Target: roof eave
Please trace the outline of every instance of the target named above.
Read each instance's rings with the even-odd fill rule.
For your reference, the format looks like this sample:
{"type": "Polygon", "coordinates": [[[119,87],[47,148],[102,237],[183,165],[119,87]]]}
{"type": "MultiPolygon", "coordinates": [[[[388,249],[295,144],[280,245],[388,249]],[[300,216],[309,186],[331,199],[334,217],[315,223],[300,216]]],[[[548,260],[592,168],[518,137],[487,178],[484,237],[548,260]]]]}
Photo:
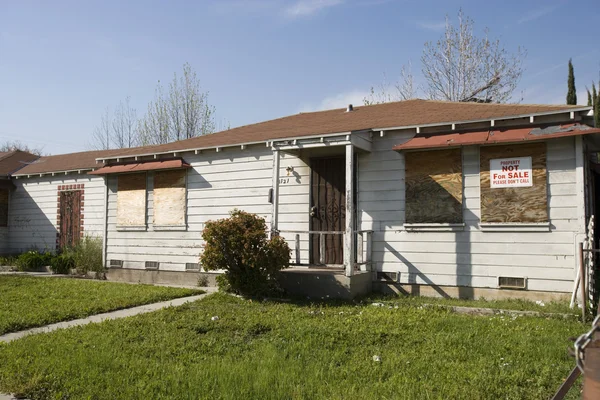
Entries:
{"type": "MultiPolygon", "coordinates": [[[[576,108],[567,108],[562,110],[558,110],[543,112],[522,114],[492,118],[488,118],[472,120],[449,121],[437,123],[390,127],[375,128],[371,129],[376,132],[381,131],[404,130],[426,128],[444,126],[451,126],[489,122],[492,127],[493,125],[493,121],[509,120],[523,118],[528,118],[540,116],[544,116],[560,114],[586,112],[585,116],[593,116],[593,106],[583,106],[576,108]]],[[[575,118],[572,115],[570,119],[575,118]]]]}
{"type": "MultiPolygon", "coordinates": [[[[163,155],[177,155],[188,152],[194,152],[197,154],[203,151],[228,148],[240,147],[244,150],[247,146],[265,144],[269,147],[273,142],[282,141],[290,141],[304,139],[311,139],[324,137],[332,137],[351,134],[352,132],[347,131],[325,134],[319,134],[302,136],[298,136],[286,138],[274,138],[266,140],[223,145],[202,147],[193,147],[176,150],[125,155],[109,157],[104,157],[96,158],[96,162],[100,163],[110,160],[122,160],[143,157],[155,157],[163,155]]],[[[353,132],[371,131],[368,129],[362,129],[353,132]]]]}
{"type": "Polygon", "coordinates": [[[41,177],[46,176],[66,175],[70,174],[75,173],[81,174],[82,172],[91,171],[96,168],[79,168],[77,169],[52,171],[35,173],[36,172],[28,173],[13,174],[10,176],[16,179],[21,178],[41,177]]]}

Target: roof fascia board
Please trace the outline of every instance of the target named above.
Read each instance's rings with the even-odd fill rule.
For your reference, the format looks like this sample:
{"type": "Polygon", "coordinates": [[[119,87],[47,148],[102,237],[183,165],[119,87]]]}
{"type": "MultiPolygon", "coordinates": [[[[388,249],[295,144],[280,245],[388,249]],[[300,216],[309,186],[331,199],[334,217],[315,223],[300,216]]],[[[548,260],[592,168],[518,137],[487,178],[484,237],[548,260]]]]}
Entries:
{"type": "Polygon", "coordinates": [[[523,114],[508,116],[490,118],[474,120],[458,121],[451,121],[428,124],[422,124],[402,126],[382,128],[373,128],[372,131],[383,131],[402,130],[444,126],[452,126],[485,122],[515,119],[522,118],[529,118],[539,116],[563,114],[574,112],[585,112],[586,117],[587,116],[594,112],[590,106],[575,108],[556,111],[552,111],[544,112],[523,114]]]}
{"type": "Polygon", "coordinates": [[[208,150],[229,148],[236,147],[244,147],[245,150],[248,146],[275,142],[278,141],[290,141],[304,139],[327,137],[351,134],[348,132],[341,132],[339,133],[325,134],[306,136],[277,139],[272,139],[261,141],[239,143],[228,145],[223,145],[203,147],[195,147],[178,150],[174,150],[126,155],[110,157],[102,157],[94,159],[96,162],[100,162],[110,160],[122,160],[138,157],[146,157],[177,153],[178,154],[188,152],[200,152],[208,150]]]}
{"type": "Polygon", "coordinates": [[[81,172],[94,170],[94,168],[77,168],[79,169],[67,170],[50,171],[38,173],[12,174],[11,177],[17,178],[31,178],[40,177],[48,175],[54,176],[58,174],[62,174],[66,175],[72,173],[76,173],[80,174],[81,172]]]}

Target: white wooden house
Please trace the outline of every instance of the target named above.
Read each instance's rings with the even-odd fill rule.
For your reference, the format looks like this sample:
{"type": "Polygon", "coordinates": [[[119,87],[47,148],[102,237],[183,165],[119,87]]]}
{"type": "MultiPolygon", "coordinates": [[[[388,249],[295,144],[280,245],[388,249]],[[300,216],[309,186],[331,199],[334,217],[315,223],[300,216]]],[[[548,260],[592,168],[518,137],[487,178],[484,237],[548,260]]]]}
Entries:
{"type": "Polygon", "coordinates": [[[10,250],[17,252],[34,247],[53,250],[86,234],[102,237],[109,280],[189,282],[198,278],[201,232],[206,221],[226,217],[234,207],[263,216],[273,232],[287,239],[292,249],[291,262],[296,266],[286,273],[286,286],[303,293],[316,294],[327,279],[338,286],[335,295],[350,295],[369,290],[374,282],[379,289],[468,297],[495,296],[546,298],[565,296],[572,290],[577,268],[577,245],[586,236],[586,218],[595,212],[594,186],[598,128],[591,128],[591,107],[572,106],[476,104],[415,100],[300,114],[165,145],[44,157],[13,174],[8,229],[10,250]]]}

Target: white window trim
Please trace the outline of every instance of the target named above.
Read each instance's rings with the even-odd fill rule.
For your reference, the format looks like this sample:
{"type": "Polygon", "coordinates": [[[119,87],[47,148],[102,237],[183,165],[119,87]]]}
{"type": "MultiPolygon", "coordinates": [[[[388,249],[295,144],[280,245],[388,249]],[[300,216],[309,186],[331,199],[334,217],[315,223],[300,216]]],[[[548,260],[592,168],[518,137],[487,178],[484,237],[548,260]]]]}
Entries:
{"type": "Polygon", "coordinates": [[[183,224],[185,225],[153,225],[153,231],[185,231],[188,229],[187,225],[183,224]]]}
{"type": "Polygon", "coordinates": [[[488,232],[551,232],[551,227],[550,222],[538,223],[525,223],[514,222],[510,223],[481,223],[479,224],[481,231],[488,232]]]}
{"type": "Polygon", "coordinates": [[[121,226],[117,225],[117,228],[116,226],[117,231],[147,231],[147,227],[146,225],[134,226],[121,226]]]}
{"type": "Polygon", "coordinates": [[[411,232],[417,232],[440,231],[448,231],[452,232],[457,231],[464,231],[465,223],[405,223],[403,226],[406,231],[411,232]]]}

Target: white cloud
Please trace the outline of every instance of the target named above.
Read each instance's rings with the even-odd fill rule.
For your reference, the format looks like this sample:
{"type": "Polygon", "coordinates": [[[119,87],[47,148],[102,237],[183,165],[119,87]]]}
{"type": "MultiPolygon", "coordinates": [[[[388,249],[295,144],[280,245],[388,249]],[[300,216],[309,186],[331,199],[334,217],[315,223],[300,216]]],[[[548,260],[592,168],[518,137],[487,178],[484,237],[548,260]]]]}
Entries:
{"type": "Polygon", "coordinates": [[[336,95],[330,96],[323,99],[317,103],[310,103],[302,105],[299,111],[302,112],[318,111],[339,108],[344,108],[351,104],[355,106],[363,105],[363,99],[369,95],[369,91],[355,90],[350,90],[352,91],[343,92],[336,95]]]}
{"type": "Polygon", "coordinates": [[[533,21],[538,19],[552,12],[558,8],[561,4],[556,4],[551,6],[545,7],[541,7],[537,8],[526,14],[516,22],[520,24],[533,21]]]}
{"type": "Polygon", "coordinates": [[[321,10],[342,4],[346,0],[300,0],[285,9],[285,14],[289,17],[295,18],[296,17],[301,17],[313,15],[321,10]]]}
{"type": "Polygon", "coordinates": [[[446,26],[446,22],[444,21],[440,21],[442,22],[417,22],[417,26],[422,29],[434,31],[438,32],[444,30],[446,26]]]}

